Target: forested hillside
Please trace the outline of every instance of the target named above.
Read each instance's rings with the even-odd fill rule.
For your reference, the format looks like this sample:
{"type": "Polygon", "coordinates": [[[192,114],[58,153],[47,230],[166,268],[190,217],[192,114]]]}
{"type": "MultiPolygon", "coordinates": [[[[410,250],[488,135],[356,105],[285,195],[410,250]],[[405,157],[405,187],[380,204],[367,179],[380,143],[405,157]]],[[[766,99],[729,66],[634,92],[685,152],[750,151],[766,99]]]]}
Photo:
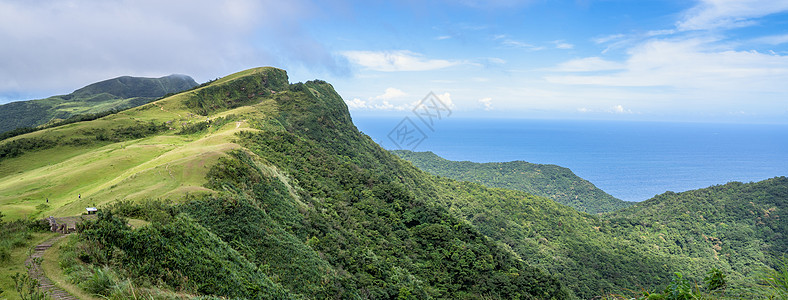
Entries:
{"type": "MultiPolygon", "coordinates": [[[[71,240],[62,264],[70,279],[94,293],[117,298],[130,297],[132,286],[148,287],[141,291],[150,295],[181,294],[264,299],[289,298],[511,299],[572,299],[572,294],[557,279],[528,264],[431,199],[424,196],[424,187],[430,185],[428,176],[384,150],[354,128],[345,104],[328,83],[317,81],[288,85],[285,72],[267,67],[234,74],[197,89],[101,119],[16,137],[0,146],[21,145],[24,139],[56,137],[75,131],[82,142],[67,161],[78,160],[80,166],[98,164],[101,160],[82,158],[87,151],[112,158],[113,152],[130,154],[138,150],[151,162],[111,160],[125,170],[113,174],[113,167],[104,167],[112,176],[83,177],[82,181],[92,181],[78,200],[67,195],[52,202],[50,208],[37,206],[40,214],[77,212],[89,202],[107,203],[98,221],[85,224],[79,235],[71,240]],[[192,144],[210,138],[230,141],[227,147],[210,148],[223,154],[199,160],[199,154],[177,159],[162,159],[172,152],[206,151],[192,144]],[[113,136],[101,140],[94,132],[136,121],[146,122],[155,127],[138,136],[113,136]],[[202,173],[202,190],[160,186],[157,181],[191,178],[185,171],[202,173]],[[146,219],[150,224],[136,229],[128,228],[119,216],[146,219]],[[137,195],[141,193],[166,200],[153,202],[137,195]],[[95,285],[96,278],[110,278],[108,284],[95,285]],[[144,193],[152,188],[169,193],[144,193]],[[117,144],[147,146],[142,149],[117,144]]],[[[19,171],[33,177],[38,167],[20,164],[27,158],[49,150],[48,146],[26,149],[2,162],[8,164],[0,185],[19,181],[19,171]]],[[[23,190],[2,195],[1,202],[9,207],[39,202],[31,196],[65,191],[56,183],[43,189],[23,190]]],[[[53,147],[75,148],[68,143],[55,143],[53,147]]],[[[36,176],[55,176],[61,171],[50,169],[49,173],[36,176]]]]}
{"type": "Polygon", "coordinates": [[[0,105],[0,133],[24,127],[36,127],[54,121],[67,119],[75,115],[100,113],[112,110],[120,110],[141,105],[149,102],[167,94],[180,92],[198,85],[191,77],[183,75],[171,75],[159,78],[148,78],[124,76],[95,83],[79,89],[70,94],[50,97],[45,99],[21,101],[0,105]]]}
{"type": "Polygon", "coordinates": [[[754,183],[734,182],[702,189],[679,193],[667,192],[629,208],[610,214],[611,221],[617,225],[616,231],[632,240],[640,241],[644,250],[688,258],[700,264],[710,264],[723,263],[724,268],[744,277],[752,276],[762,271],[765,266],[774,267],[776,259],[788,253],[788,222],[782,220],[788,207],[788,177],[777,177],[754,183]]]}
{"type": "Polygon", "coordinates": [[[569,169],[554,165],[535,164],[522,161],[483,163],[449,161],[431,152],[414,152],[406,150],[392,150],[394,154],[412,163],[417,167],[432,174],[457,180],[480,183],[485,186],[517,190],[552,199],[559,203],[572,207],[580,211],[594,214],[614,211],[634,204],[616,198],[599,189],[591,183],[577,176],[569,169]]]}

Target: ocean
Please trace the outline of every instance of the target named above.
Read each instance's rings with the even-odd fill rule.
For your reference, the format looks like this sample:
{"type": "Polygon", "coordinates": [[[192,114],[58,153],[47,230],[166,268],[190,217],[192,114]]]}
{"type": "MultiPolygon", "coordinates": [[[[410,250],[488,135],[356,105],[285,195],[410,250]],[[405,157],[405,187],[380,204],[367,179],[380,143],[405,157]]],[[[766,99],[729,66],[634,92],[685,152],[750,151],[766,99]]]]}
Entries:
{"type": "Polygon", "coordinates": [[[404,149],[418,151],[431,151],[449,160],[483,162],[499,162],[519,160],[542,164],[553,164],[569,168],[576,174],[617,198],[629,201],[642,201],[667,191],[680,192],[735,181],[745,182],[758,181],[778,176],[788,176],[788,125],[683,123],[656,122],[493,119],[477,119],[447,118],[435,121],[431,128],[414,116],[402,123],[403,118],[354,117],[354,122],[358,128],[386,149],[404,149]],[[416,138],[398,140],[396,129],[404,129],[416,138]]]}

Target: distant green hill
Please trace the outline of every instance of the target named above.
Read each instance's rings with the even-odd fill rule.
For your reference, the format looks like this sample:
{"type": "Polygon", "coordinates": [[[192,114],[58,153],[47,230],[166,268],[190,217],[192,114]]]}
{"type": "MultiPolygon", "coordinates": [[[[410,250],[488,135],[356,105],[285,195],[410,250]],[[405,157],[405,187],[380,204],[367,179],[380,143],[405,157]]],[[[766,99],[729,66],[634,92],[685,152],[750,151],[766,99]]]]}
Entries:
{"type": "Polygon", "coordinates": [[[191,77],[184,75],[172,75],[159,78],[148,78],[124,76],[99,82],[86,86],[66,95],[55,96],[44,99],[14,102],[0,105],[0,133],[23,127],[35,127],[61,119],[66,119],[74,115],[99,113],[115,109],[119,110],[142,105],[168,94],[180,92],[194,87],[198,85],[191,77]]]}
{"type": "Polygon", "coordinates": [[[759,271],[775,258],[788,253],[788,213],[788,177],[776,177],[771,179],[753,183],[732,182],[722,185],[679,193],[667,192],[628,208],[609,214],[610,220],[618,224],[618,231],[632,239],[641,241],[645,249],[662,253],[705,260],[712,262],[726,261],[728,268],[740,273],[744,276],[750,276],[759,271]]]}
{"type": "Polygon", "coordinates": [[[432,174],[457,180],[475,182],[491,187],[503,188],[523,191],[552,199],[559,203],[569,206],[581,211],[593,214],[609,212],[631,206],[635,202],[628,202],[615,198],[598,188],[588,181],[577,176],[569,169],[554,165],[535,164],[522,161],[483,163],[464,161],[459,162],[447,160],[431,152],[414,152],[406,150],[394,150],[393,153],[412,163],[417,167],[432,174]]]}

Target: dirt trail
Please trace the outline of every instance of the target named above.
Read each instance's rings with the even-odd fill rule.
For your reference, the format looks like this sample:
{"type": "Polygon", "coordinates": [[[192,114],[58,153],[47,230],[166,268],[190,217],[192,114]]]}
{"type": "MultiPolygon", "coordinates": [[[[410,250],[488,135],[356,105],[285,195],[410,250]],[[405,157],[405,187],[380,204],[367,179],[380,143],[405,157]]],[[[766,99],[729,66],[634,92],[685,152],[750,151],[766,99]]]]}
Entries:
{"type": "Polygon", "coordinates": [[[69,235],[58,235],[43,242],[35,247],[33,252],[25,262],[25,265],[30,267],[29,270],[29,275],[38,280],[41,290],[45,292],[54,300],[79,300],[67,292],[54,285],[45,275],[40,264],[34,263],[35,258],[42,258],[45,251],[51,247],[55,242],[69,235]]]}

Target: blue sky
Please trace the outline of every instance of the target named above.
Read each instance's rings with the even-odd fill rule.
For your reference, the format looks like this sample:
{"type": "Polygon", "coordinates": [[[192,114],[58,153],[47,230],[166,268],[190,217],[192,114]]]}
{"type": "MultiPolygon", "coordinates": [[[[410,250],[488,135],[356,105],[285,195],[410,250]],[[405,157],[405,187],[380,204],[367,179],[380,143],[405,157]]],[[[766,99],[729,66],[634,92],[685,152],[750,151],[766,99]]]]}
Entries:
{"type": "Polygon", "coordinates": [[[66,93],[95,81],[123,75],[160,76],[178,72],[204,81],[256,66],[275,66],[288,70],[292,82],[319,78],[331,82],[346,101],[354,116],[404,115],[430,91],[440,96],[458,115],[469,117],[778,123],[788,122],[788,0],[623,1],[611,0],[548,1],[544,0],[442,1],[191,1],[116,0],[112,1],[0,1],[0,103],[66,93]]]}

